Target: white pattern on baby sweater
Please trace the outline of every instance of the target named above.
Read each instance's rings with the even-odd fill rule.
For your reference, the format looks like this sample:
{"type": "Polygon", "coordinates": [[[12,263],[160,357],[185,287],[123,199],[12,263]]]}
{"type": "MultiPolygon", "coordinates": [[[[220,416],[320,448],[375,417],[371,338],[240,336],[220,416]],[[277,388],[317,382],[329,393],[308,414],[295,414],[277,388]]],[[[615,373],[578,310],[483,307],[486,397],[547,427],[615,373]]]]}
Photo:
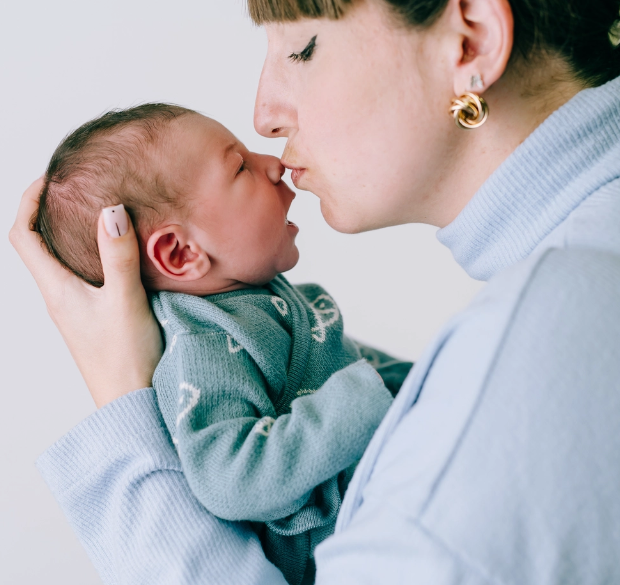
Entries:
{"type": "MultiPolygon", "coordinates": [[[[198,403],[200,396],[200,390],[191,384],[186,382],[182,382],[179,387],[181,391],[185,390],[189,391],[189,399],[187,404],[185,408],[179,412],[176,421],[177,428],[180,423],[198,403]]],[[[179,399],[179,406],[183,403],[187,395],[183,393],[179,399]]]]}
{"type": "Polygon", "coordinates": [[[313,339],[320,343],[326,342],[326,328],[337,322],[340,316],[339,310],[333,298],[327,294],[320,294],[312,303],[308,303],[316,319],[317,325],[311,329],[313,339]],[[324,321],[323,316],[328,316],[324,321]]]}

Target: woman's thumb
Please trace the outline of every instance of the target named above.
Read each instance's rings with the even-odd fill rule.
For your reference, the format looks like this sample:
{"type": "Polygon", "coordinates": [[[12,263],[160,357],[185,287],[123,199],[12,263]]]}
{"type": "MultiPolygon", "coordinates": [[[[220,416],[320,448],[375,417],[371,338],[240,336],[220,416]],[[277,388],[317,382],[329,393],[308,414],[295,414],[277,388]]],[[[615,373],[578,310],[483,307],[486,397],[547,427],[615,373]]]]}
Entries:
{"type": "Polygon", "coordinates": [[[130,219],[122,204],[116,206],[104,208],[101,213],[98,224],[98,243],[104,276],[104,283],[106,287],[135,287],[137,282],[140,282],[140,265],[139,248],[136,234],[130,219]]]}

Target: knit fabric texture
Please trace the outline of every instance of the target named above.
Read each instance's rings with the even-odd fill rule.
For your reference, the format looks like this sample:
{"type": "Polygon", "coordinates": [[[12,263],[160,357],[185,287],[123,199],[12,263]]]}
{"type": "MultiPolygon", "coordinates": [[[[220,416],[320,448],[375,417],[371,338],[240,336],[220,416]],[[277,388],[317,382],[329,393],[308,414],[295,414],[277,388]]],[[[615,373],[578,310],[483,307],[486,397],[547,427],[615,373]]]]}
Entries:
{"type": "Polygon", "coordinates": [[[320,286],[310,284],[294,287],[281,275],[264,288],[245,289],[204,297],[162,291],[151,297],[152,307],[165,333],[166,351],[156,370],[153,381],[161,411],[180,457],[189,485],[200,502],[214,515],[229,521],[252,521],[268,558],[281,569],[288,582],[295,585],[314,580],[313,552],[316,545],[332,533],[344,493],[356,464],[391,403],[393,398],[375,369],[362,356],[362,352],[383,375],[394,392],[401,385],[411,366],[379,352],[361,347],[344,335],[342,318],[335,302],[320,286]]]}
{"type": "MultiPolygon", "coordinates": [[[[337,531],[316,548],[317,585],[401,584],[468,585],[498,584],[593,585],[620,583],[620,497],[620,353],[620,77],[602,87],[584,90],[541,124],[495,172],[459,216],[437,234],[468,274],[492,280],[469,306],[448,322],[423,352],[357,466],[340,511],[337,531]]],[[[260,542],[247,523],[221,521],[199,504],[190,490],[156,403],[155,392],[149,388],[127,394],[94,412],[40,456],[38,468],[106,585],[145,583],[152,585],[286,585],[282,575],[263,555],[260,542]]],[[[410,332],[417,324],[403,321],[392,325],[410,332]]],[[[402,266],[416,284],[416,266],[402,266]]]]}

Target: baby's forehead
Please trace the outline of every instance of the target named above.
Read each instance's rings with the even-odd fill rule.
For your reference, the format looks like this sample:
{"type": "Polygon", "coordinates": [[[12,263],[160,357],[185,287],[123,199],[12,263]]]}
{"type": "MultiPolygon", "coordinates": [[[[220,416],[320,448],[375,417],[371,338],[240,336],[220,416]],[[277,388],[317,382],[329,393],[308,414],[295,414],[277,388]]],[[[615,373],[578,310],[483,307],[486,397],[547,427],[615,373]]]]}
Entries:
{"type": "Polygon", "coordinates": [[[217,121],[201,114],[195,114],[178,119],[170,128],[169,139],[165,141],[169,147],[165,149],[168,155],[176,158],[179,162],[193,160],[198,156],[207,156],[213,163],[223,160],[231,144],[239,144],[238,140],[227,128],[217,121]]]}
{"type": "Polygon", "coordinates": [[[212,139],[215,145],[219,140],[227,140],[234,139],[234,135],[222,124],[216,120],[202,114],[197,113],[178,120],[178,126],[182,132],[190,132],[203,134],[207,138],[212,139]]]}
{"type": "Polygon", "coordinates": [[[217,181],[220,176],[226,174],[228,168],[232,169],[235,163],[231,158],[233,153],[241,144],[238,140],[229,130],[216,120],[200,114],[195,114],[176,120],[170,128],[170,133],[162,143],[162,148],[159,152],[159,163],[156,167],[157,173],[163,173],[166,179],[177,186],[177,190],[181,191],[194,190],[199,182],[204,185],[206,181],[210,182],[217,181]]]}

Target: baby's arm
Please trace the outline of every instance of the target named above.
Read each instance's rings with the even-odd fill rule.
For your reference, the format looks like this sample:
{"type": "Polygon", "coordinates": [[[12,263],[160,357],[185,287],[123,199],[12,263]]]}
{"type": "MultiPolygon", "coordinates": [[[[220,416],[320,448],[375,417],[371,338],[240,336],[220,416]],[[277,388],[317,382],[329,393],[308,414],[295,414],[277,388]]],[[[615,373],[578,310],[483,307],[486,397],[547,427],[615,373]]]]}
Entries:
{"type": "Polygon", "coordinates": [[[355,340],[352,340],[359,350],[362,356],[372,365],[382,378],[386,386],[393,396],[395,397],[414,364],[413,362],[400,360],[375,348],[367,346],[355,340]]]}
{"type": "Polygon", "coordinates": [[[336,373],[314,394],[300,397],[291,402],[291,413],[277,417],[268,396],[263,376],[246,351],[231,352],[223,347],[215,347],[214,343],[226,344],[225,336],[180,335],[174,348],[174,360],[168,359],[166,369],[177,373],[175,383],[181,392],[177,418],[176,439],[183,468],[192,491],[208,510],[222,519],[265,521],[283,518],[302,509],[315,487],[358,460],[393,400],[375,370],[363,359],[336,373]]]}

